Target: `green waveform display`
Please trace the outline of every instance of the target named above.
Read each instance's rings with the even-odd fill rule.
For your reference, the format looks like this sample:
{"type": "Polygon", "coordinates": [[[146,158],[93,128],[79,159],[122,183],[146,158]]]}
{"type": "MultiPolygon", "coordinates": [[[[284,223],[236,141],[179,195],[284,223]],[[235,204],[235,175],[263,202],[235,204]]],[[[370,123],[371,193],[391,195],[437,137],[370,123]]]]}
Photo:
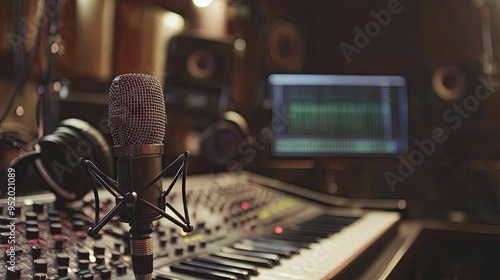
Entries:
{"type": "Polygon", "coordinates": [[[372,102],[355,103],[353,102],[341,102],[337,103],[327,102],[323,103],[311,102],[292,102],[288,104],[287,113],[289,121],[285,134],[290,135],[332,136],[339,137],[382,137],[384,132],[384,125],[383,121],[384,115],[383,109],[380,103],[372,102]]]}
{"type": "Polygon", "coordinates": [[[277,139],[275,142],[275,151],[282,153],[322,153],[327,154],[332,152],[339,153],[389,153],[397,150],[397,145],[392,141],[355,140],[339,140],[305,139],[277,139]]]}

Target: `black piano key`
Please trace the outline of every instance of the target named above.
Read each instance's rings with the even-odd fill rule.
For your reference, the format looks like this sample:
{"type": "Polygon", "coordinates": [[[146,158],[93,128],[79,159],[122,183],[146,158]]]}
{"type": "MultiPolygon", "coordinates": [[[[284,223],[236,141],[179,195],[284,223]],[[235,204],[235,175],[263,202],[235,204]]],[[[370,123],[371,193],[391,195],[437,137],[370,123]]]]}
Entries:
{"type": "Polygon", "coordinates": [[[306,223],[308,224],[301,224],[293,227],[293,229],[298,230],[305,230],[323,232],[334,233],[339,231],[346,226],[340,225],[335,225],[315,224],[310,224],[306,223]]]}
{"type": "Polygon", "coordinates": [[[184,265],[196,267],[206,269],[223,272],[224,273],[231,274],[237,276],[238,279],[245,279],[245,280],[249,279],[249,275],[248,271],[241,269],[229,267],[218,264],[211,264],[203,262],[200,262],[192,260],[187,260],[185,261],[181,261],[181,264],[184,265]]]}
{"type": "Polygon", "coordinates": [[[206,269],[189,266],[180,264],[175,264],[170,267],[171,271],[179,273],[182,273],[198,277],[202,277],[203,279],[224,280],[238,280],[237,276],[221,272],[214,271],[206,269]]]}
{"type": "Polygon", "coordinates": [[[261,247],[270,248],[288,251],[292,253],[293,254],[298,254],[299,252],[299,247],[287,244],[276,244],[272,242],[262,241],[253,240],[247,239],[240,241],[244,244],[246,244],[261,247]]]}
{"type": "Polygon", "coordinates": [[[259,242],[268,242],[272,243],[276,245],[277,244],[283,245],[294,246],[300,248],[309,248],[311,243],[307,242],[294,241],[290,240],[277,239],[273,238],[267,238],[263,237],[259,238],[253,239],[259,242]]]}
{"type": "Polygon", "coordinates": [[[334,233],[338,232],[344,228],[346,226],[340,225],[334,225],[314,224],[302,224],[292,227],[292,229],[297,230],[327,233],[334,233]]]}
{"type": "Polygon", "coordinates": [[[253,245],[240,243],[235,243],[230,247],[241,250],[259,252],[275,254],[281,257],[289,258],[293,255],[290,251],[279,249],[272,248],[253,245]]]}
{"type": "Polygon", "coordinates": [[[251,257],[237,254],[233,254],[221,252],[217,252],[210,255],[217,257],[224,258],[236,261],[240,261],[248,264],[252,264],[261,267],[267,267],[269,268],[274,266],[274,264],[271,260],[255,257],[251,257]]]}
{"type": "Polygon", "coordinates": [[[224,246],[226,247],[221,247],[221,251],[225,253],[228,253],[241,255],[253,257],[256,257],[269,260],[270,261],[274,264],[278,264],[280,258],[278,254],[265,253],[250,251],[236,249],[224,246]]]}
{"type": "Polygon", "coordinates": [[[226,266],[245,270],[251,275],[257,275],[258,273],[257,271],[257,267],[253,265],[234,261],[223,259],[215,257],[211,256],[213,257],[196,257],[192,259],[195,261],[210,263],[217,264],[226,266]]]}
{"type": "Polygon", "coordinates": [[[326,238],[332,234],[332,232],[324,232],[313,230],[305,230],[307,229],[301,230],[303,229],[296,230],[292,229],[288,230],[285,229],[283,233],[282,234],[305,236],[312,238],[321,239],[326,238]]]}
{"type": "Polygon", "coordinates": [[[310,220],[306,221],[306,223],[314,223],[312,222],[319,223],[331,224],[342,225],[349,225],[356,221],[359,218],[355,217],[342,216],[332,215],[322,215],[317,217],[310,220]]]}
{"type": "Polygon", "coordinates": [[[280,234],[274,234],[269,238],[277,239],[293,241],[308,243],[308,244],[312,243],[316,243],[321,240],[321,238],[310,236],[303,235],[301,234],[282,233],[280,234]]]}

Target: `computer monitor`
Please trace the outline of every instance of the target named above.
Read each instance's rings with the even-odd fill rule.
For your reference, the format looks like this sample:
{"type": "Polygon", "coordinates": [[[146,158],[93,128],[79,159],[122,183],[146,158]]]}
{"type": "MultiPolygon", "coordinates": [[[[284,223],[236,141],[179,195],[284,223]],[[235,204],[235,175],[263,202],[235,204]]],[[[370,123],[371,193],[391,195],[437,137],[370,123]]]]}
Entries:
{"type": "Polygon", "coordinates": [[[344,75],[296,74],[273,74],[268,76],[268,90],[272,99],[272,128],[274,134],[271,147],[272,155],[279,157],[312,157],[393,155],[403,153],[408,150],[408,111],[406,79],[400,76],[344,75]]]}

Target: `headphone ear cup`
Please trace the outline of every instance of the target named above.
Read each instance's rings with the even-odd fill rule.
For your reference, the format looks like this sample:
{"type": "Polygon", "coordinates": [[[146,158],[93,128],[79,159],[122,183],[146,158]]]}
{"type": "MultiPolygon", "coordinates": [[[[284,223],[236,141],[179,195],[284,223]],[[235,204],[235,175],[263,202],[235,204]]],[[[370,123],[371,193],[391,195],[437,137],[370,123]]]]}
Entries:
{"type": "Polygon", "coordinates": [[[54,193],[59,197],[66,201],[72,201],[80,199],[89,192],[90,187],[84,170],[78,166],[78,160],[82,157],[86,158],[94,162],[97,166],[102,167],[103,171],[108,174],[113,171],[112,159],[110,149],[107,143],[99,132],[87,123],[83,121],[75,119],[70,119],[62,122],[61,124],[52,134],[42,137],[36,147],[39,151],[40,155],[39,159],[35,159],[36,169],[48,184],[54,193]]]}
{"type": "Polygon", "coordinates": [[[248,126],[244,118],[236,112],[229,111],[223,113],[220,119],[218,120],[212,125],[203,131],[200,142],[200,151],[207,161],[216,166],[221,167],[227,165],[228,162],[237,158],[238,156],[238,148],[240,144],[248,136],[248,126]]]}
{"type": "Polygon", "coordinates": [[[100,131],[95,128],[85,121],[72,118],[74,119],[66,119],[61,122],[61,126],[72,128],[75,132],[79,134],[83,139],[89,143],[92,149],[89,153],[89,155],[95,163],[103,172],[109,176],[114,176],[115,169],[114,166],[113,155],[110,146],[100,131]]]}
{"type": "Polygon", "coordinates": [[[66,201],[73,201],[81,198],[90,190],[90,186],[80,183],[86,179],[82,177],[81,170],[77,163],[78,155],[74,146],[75,139],[68,139],[73,136],[63,134],[72,133],[68,131],[62,132],[59,127],[52,134],[42,137],[35,148],[40,151],[40,158],[35,160],[36,169],[41,176],[56,195],[66,201]]]}
{"type": "Polygon", "coordinates": [[[200,148],[201,152],[210,163],[217,166],[222,166],[231,160],[236,157],[238,144],[241,142],[241,135],[233,125],[224,121],[217,121],[217,122],[205,130],[201,135],[200,148]]]}

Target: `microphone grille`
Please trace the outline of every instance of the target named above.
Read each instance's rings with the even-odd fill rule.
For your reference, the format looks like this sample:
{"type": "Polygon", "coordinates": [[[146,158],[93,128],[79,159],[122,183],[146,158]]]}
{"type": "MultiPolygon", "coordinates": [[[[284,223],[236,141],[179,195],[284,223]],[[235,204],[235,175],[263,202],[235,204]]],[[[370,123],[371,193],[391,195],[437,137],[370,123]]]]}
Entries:
{"type": "Polygon", "coordinates": [[[160,82],[153,76],[145,74],[123,74],[115,78],[112,83],[109,90],[109,118],[121,115],[125,117],[125,121],[122,126],[123,129],[124,143],[120,142],[119,125],[114,125],[110,128],[114,145],[123,145],[128,146],[150,144],[159,144],[163,143],[165,131],[166,119],[165,105],[163,93],[160,82]]]}

